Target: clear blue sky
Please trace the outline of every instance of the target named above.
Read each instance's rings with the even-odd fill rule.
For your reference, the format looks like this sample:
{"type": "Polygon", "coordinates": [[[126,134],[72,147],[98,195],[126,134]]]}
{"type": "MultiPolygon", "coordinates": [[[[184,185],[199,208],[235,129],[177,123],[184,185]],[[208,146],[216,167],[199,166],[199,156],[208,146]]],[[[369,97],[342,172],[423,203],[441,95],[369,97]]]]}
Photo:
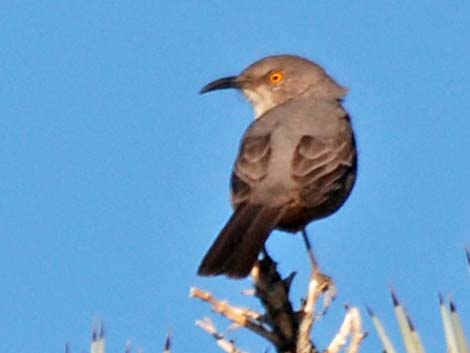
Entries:
{"type": "MultiPolygon", "coordinates": [[[[466,1],[320,1],[277,2],[267,1],[180,1],[69,2],[3,1],[0,5],[0,110],[0,197],[0,350],[7,352],[62,352],[68,340],[74,353],[87,349],[93,317],[106,320],[109,352],[121,352],[127,337],[147,352],[160,352],[168,329],[174,335],[174,352],[219,352],[211,338],[194,326],[194,321],[210,312],[208,306],[187,298],[190,286],[201,286],[223,297],[248,305],[253,301],[234,295],[250,282],[198,278],[195,274],[198,263],[231,212],[228,200],[228,179],[240,136],[252,119],[252,110],[239,93],[227,91],[199,96],[198,89],[215,78],[238,73],[251,62],[269,54],[294,53],[316,60],[339,82],[350,89],[345,102],[354,122],[360,151],[359,179],[351,198],[337,214],[309,227],[320,264],[336,281],[340,294],[330,315],[315,329],[314,338],[323,348],[342,318],[342,303],[371,306],[398,338],[387,286],[391,283],[407,306],[428,350],[445,352],[436,292],[453,293],[468,329],[470,322],[470,286],[463,249],[470,241],[470,65],[470,3],[466,1]]],[[[285,275],[295,268],[301,272],[294,285],[297,299],[302,295],[308,270],[300,238],[277,233],[267,243],[285,275]]],[[[248,334],[234,334],[241,348],[254,352],[262,351],[266,345],[248,334]]],[[[363,347],[364,353],[381,351],[370,321],[364,314],[365,328],[371,332],[363,347]]]]}

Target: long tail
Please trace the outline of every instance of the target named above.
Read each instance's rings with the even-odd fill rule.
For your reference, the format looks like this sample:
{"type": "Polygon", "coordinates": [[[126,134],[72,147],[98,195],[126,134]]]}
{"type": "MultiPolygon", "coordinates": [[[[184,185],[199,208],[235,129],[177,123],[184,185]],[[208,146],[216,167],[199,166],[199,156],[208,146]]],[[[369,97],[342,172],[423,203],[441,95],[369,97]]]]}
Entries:
{"type": "Polygon", "coordinates": [[[204,276],[218,275],[223,274],[233,278],[242,278],[247,276],[250,272],[265,242],[272,231],[276,226],[282,214],[282,208],[276,208],[250,204],[242,204],[235,211],[206,254],[199,267],[198,274],[204,276]]]}

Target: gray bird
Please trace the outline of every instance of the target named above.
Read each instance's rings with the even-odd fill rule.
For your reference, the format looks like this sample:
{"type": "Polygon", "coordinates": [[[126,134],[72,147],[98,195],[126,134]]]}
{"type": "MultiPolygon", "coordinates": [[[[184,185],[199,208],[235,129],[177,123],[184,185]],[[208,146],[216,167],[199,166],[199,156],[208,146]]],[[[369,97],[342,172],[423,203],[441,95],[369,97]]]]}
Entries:
{"type": "Polygon", "coordinates": [[[318,65],[301,57],[289,55],[279,55],[264,58],[248,67],[240,75],[222,78],[212,82],[202,88],[201,93],[222,89],[235,88],[241,90],[253,106],[256,119],[248,128],[243,137],[231,177],[232,201],[234,212],[203,259],[197,273],[204,276],[224,274],[233,278],[242,278],[248,275],[271,232],[275,229],[291,232],[303,231],[309,222],[329,216],[340,208],[348,197],[355,182],[357,167],[357,154],[354,135],[348,114],[341,105],[346,89],[339,85],[318,65]]]}

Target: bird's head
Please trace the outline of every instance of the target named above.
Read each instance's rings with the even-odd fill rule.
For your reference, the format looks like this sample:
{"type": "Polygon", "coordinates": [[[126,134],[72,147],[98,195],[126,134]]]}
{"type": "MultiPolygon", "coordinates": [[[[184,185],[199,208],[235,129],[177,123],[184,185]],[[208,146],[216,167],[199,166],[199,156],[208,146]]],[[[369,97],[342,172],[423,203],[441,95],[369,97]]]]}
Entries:
{"type": "Polygon", "coordinates": [[[346,90],[329,77],[319,65],[298,56],[288,55],[277,55],[264,58],[251,65],[237,76],[225,77],[214,81],[201,88],[200,94],[215,90],[233,88],[241,90],[253,106],[256,118],[261,117],[265,112],[294,98],[307,94],[313,98],[326,99],[340,99],[346,94],[346,90]]]}

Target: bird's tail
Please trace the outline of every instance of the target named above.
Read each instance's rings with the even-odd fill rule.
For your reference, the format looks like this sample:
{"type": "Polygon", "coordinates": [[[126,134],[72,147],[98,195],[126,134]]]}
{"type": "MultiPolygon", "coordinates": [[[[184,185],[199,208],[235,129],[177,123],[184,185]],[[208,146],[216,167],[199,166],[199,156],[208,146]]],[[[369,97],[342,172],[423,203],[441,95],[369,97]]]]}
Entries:
{"type": "Polygon", "coordinates": [[[247,276],[250,272],[266,240],[271,232],[276,226],[282,214],[282,208],[267,207],[262,205],[242,204],[237,208],[208,251],[198,269],[198,275],[207,276],[224,274],[232,278],[242,278],[247,276]]]}

